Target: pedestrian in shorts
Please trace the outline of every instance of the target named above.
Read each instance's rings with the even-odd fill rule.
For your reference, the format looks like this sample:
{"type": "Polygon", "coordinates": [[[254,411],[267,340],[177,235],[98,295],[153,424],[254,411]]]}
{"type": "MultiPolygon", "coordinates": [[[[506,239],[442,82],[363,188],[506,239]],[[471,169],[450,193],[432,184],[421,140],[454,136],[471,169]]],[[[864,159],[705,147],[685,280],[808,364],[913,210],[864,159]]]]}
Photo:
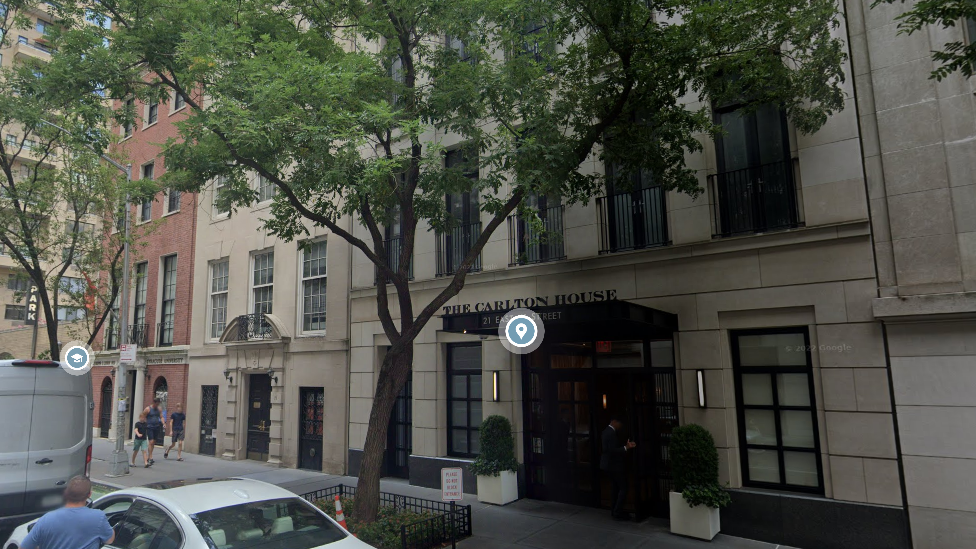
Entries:
{"type": "Polygon", "coordinates": [[[177,461],[184,461],[182,457],[182,452],[185,435],[185,421],[186,417],[182,410],[181,404],[177,403],[175,412],[171,414],[168,422],[171,439],[171,445],[164,453],[164,458],[167,459],[170,452],[174,447],[178,445],[178,457],[177,461]]]}
{"type": "Polygon", "coordinates": [[[164,442],[164,432],[163,434],[164,425],[162,419],[162,410],[160,409],[161,399],[155,398],[152,404],[145,409],[143,413],[146,417],[148,441],[148,447],[149,465],[154,464],[153,454],[154,449],[157,444],[162,446],[164,442]]]}
{"type": "Polygon", "coordinates": [[[139,421],[135,423],[133,431],[133,450],[131,462],[131,466],[135,468],[135,460],[138,453],[141,449],[144,461],[144,467],[147,468],[151,466],[147,453],[147,432],[148,430],[146,420],[147,416],[144,411],[139,417],[139,421]]]}

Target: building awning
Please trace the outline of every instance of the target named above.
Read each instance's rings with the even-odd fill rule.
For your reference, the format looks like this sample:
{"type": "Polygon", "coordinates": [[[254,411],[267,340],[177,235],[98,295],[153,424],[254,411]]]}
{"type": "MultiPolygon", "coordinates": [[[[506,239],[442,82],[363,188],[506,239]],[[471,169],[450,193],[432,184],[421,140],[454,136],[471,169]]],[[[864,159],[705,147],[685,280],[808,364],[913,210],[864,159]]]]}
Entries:
{"type": "MultiPolygon", "coordinates": [[[[547,340],[569,341],[615,339],[670,339],[678,329],[677,315],[625,301],[612,300],[592,303],[570,304],[542,307],[528,307],[537,313],[544,324],[547,340]]],[[[500,321],[508,311],[488,311],[443,315],[443,331],[483,335],[497,335],[500,321]]]]}

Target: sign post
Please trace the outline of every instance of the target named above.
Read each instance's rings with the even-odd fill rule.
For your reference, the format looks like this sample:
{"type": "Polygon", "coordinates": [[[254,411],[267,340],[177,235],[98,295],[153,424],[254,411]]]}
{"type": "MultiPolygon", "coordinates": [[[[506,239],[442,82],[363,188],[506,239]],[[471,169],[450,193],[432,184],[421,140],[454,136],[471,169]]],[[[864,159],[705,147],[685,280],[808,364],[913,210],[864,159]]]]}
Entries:
{"type": "Polygon", "coordinates": [[[38,332],[37,314],[39,305],[38,286],[32,282],[30,289],[27,305],[26,312],[25,324],[33,326],[31,348],[31,359],[36,359],[36,347],[38,332]]]}
{"type": "Polygon", "coordinates": [[[125,365],[135,365],[138,345],[136,344],[119,344],[119,356],[120,364],[125,365]]]}
{"type": "Polygon", "coordinates": [[[456,547],[456,501],[463,500],[463,481],[461,468],[441,468],[441,478],[442,500],[450,502],[450,525],[452,549],[456,547]]]}

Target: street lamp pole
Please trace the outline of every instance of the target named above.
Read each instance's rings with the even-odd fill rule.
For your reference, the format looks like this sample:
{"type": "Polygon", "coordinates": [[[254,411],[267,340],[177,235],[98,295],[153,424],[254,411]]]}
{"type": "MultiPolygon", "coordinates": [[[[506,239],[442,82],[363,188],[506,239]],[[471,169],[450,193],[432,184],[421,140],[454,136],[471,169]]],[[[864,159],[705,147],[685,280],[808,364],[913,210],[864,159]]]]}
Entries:
{"type": "MultiPolygon", "coordinates": [[[[131,164],[124,166],[120,163],[97,151],[91,146],[86,147],[100,155],[99,157],[126,175],[126,197],[124,211],[123,272],[122,279],[119,322],[120,336],[120,344],[127,344],[128,321],[128,306],[130,275],[130,248],[129,244],[130,230],[130,198],[128,194],[129,183],[131,182],[131,164]]],[[[121,405],[125,398],[126,390],[126,377],[125,368],[120,359],[116,372],[118,403],[115,449],[112,455],[110,472],[105,476],[112,477],[117,477],[129,474],[129,461],[124,448],[125,432],[125,417],[121,405]]],[[[70,135],[69,131],[60,126],[42,119],[42,123],[70,135]]],[[[111,403],[101,403],[105,405],[111,403]]]]}

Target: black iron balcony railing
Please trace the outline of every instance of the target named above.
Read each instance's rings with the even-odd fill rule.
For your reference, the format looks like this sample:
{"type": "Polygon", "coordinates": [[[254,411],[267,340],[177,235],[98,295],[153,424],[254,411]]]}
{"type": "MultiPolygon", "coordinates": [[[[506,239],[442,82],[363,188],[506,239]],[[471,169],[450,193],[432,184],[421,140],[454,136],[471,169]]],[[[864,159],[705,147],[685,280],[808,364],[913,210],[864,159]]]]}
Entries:
{"type": "MultiPolygon", "coordinates": [[[[481,222],[458,226],[443,233],[438,233],[436,237],[435,253],[436,257],[436,276],[443,276],[455,274],[466,256],[481,234],[481,222]]],[[[479,253],[472,265],[470,271],[481,271],[481,258],[479,253]]]]}
{"type": "Polygon", "coordinates": [[[516,215],[508,216],[508,222],[510,249],[510,266],[531,264],[565,259],[563,212],[565,208],[561,205],[539,210],[538,215],[541,225],[541,229],[534,220],[516,215]]]}
{"type": "Polygon", "coordinates": [[[600,230],[600,254],[667,245],[670,241],[667,226],[666,192],[660,185],[628,192],[617,193],[598,198],[596,202],[598,211],[600,230]]]}
{"type": "Polygon", "coordinates": [[[128,343],[136,344],[139,347],[143,348],[149,345],[148,337],[150,332],[150,328],[149,324],[134,324],[127,327],[128,333],[128,343]]]}
{"type": "Polygon", "coordinates": [[[792,160],[780,162],[720,173],[708,177],[714,204],[714,237],[725,237],[790,229],[800,225],[794,167],[792,160]]]}
{"type": "MultiPolygon", "coordinates": [[[[399,260],[403,245],[403,237],[401,236],[396,237],[384,240],[384,247],[386,254],[387,263],[392,271],[397,271],[399,267],[399,260]]],[[[413,272],[412,257],[407,269],[407,276],[411,281],[413,278],[413,272]]],[[[378,282],[378,275],[376,278],[376,282],[378,282]]]]}
{"type": "Polygon", "coordinates": [[[174,321],[164,321],[157,324],[157,345],[161,347],[173,345],[174,337],[174,321]]]}
{"type": "Polygon", "coordinates": [[[239,315],[238,320],[238,326],[237,341],[242,341],[271,339],[273,335],[270,323],[267,320],[264,313],[256,313],[254,314],[239,315]]]}

